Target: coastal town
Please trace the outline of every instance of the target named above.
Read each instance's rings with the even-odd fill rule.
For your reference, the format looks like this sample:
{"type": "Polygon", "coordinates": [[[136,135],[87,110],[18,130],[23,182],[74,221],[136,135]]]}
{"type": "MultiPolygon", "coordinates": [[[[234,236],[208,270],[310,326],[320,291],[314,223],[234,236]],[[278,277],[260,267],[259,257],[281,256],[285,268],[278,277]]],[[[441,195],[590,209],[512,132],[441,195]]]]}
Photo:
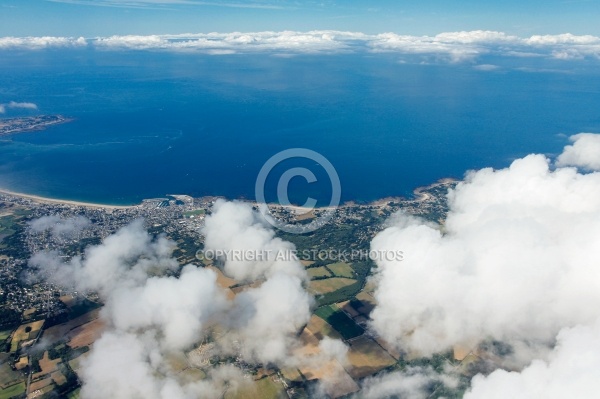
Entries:
{"type": "MultiPolygon", "coordinates": [[[[79,292],[72,287],[60,286],[37,280],[29,272],[29,261],[35,253],[54,251],[66,260],[82,255],[86,250],[135,220],[142,219],[147,230],[153,235],[162,234],[177,243],[173,255],[181,266],[192,263],[212,268],[220,275],[219,281],[234,293],[239,291],[241,285],[221,273],[216,265],[196,256],[203,247],[202,229],[206,215],[211,213],[216,197],[195,198],[185,195],[169,195],[162,198],[147,199],[135,206],[113,206],[56,200],[0,191],[0,338],[4,343],[0,373],[0,387],[4,397],[44,397],[52,392],[62,394],[77,392],[80,383],[77,374],[80,360],[100,335],[102,323],[97,314],[103,305],[95,292],[79,292]],[[48,350],[38,352],[36,344],[40,337],[54,342],[48,350]]],[[[302,260],[311,279],[310,288],[315,295],[317,308],[301,336],[309,343],[327,326],[350,345],[354,361],[360,363],[367,353],[374,353],[364,365],[344,377],[345,383],[329,392],[330,397],[341,397],[358,390],[357,381],[398,364],[399,354],[366,333],[369,315],[374,303],[367,285],[373,263],[368,260],[306,258],[302,260]]],[[[389,198],[366,204],[346,203],[336,209],[331,220],[310,234],[291,234],[278,231],[279,236],[293,243],[299,251],[310,249],[322,251],[367,251],[374,235],[383,229],[389,216],[399,211],[425,218],[438,223],[443,222],[447,213],[446,194],[457,182],[449,179],[416,190],[412,198],[389,198]]],[[[229,359],[216,359],[210,355],[211,344],[203,344],[188,354],[187,368],[202,369],[219,362],[230,362],[250,376],[266,375],[270,384],[288,397],[305,397],[308,381],[320,374],[313,370],[281,370],[244,363],[240,356],[229,359]]],[[[288,223],[303,224],[320,217],[328,209],[317,209],[302,214],[298,208],[271,204],[268,209],[273,216],[288,223]]],[[[259,204],[245,201],[257,210],[259,204]]]]}
{"type": "Polygon", "coordinates": [[[0,137],[7,136],[12,134],[43,130],[51,126],[70,122],[73,119],[60,115],[41,115],[37,116],[22,117],[10,118],[0,118],[0,137]]]}

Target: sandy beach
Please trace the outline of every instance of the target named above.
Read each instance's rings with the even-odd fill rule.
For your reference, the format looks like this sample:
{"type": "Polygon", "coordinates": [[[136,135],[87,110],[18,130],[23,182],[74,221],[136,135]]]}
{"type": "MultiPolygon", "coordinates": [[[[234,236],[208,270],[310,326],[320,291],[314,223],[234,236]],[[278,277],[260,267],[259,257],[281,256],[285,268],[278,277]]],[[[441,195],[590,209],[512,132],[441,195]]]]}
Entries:
{"type": "Polygon", "coordinates": [[[20,193],[0,188],[0,194],[4,194],[17,197],[24,198],[31,200],[35,202],[51,204],[56,204],[78,206],[90,208],[105,209],[128,209],[136,207],[137,205],[126,206],[112,205],[91,203],[75,201],[49,198],[33,195],[20,193]]]}

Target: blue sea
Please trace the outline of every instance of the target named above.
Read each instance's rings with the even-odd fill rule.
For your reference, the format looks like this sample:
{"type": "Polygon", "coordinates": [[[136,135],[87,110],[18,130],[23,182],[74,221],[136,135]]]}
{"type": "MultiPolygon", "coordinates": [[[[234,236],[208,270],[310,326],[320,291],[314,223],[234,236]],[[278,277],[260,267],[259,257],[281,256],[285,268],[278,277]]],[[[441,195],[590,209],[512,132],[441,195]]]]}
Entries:
{"type": "MultiPolygon", "coordinates": [[[[307,148],[321,153],[332,163],[340,177],[343,200],[368,201],[388,196],[409,195],[413,189],[445,177],[461,178],[468,169],[505,167],[514,159],[530,153],[557,154],[567,142],[567,136],[580,132],[600,132],[600,73],[596,64],[534,59],[528,60],[487,59],[478,61],[501,66],[492,72],[475,69],[473,63],[402,63],[392,54],[302,55],[283,57],[264,55],[209,55],[132,51],[59,50],[0,52],[0,103],[15,101],[37,103],[39,111],[8,110],[4,117],[38,114],[63,114],[75,121],[40,131],[0,137],[0,188],[49,197],[112,204],[131,204],[168,194],[210,195],[254,199],[255,180],[263,164],[277,152],[291,148],[307,148]]],[[[325,203],[329,202],[330,184],[313,161],[281,164],[278,171],[293,167],[292,163],[314,169],[320,182],[309,184],[299,177],[291,181],[290,196],[293,202],[303,203],[309,195],[325,203]]],[[[268,178],[267,200],[276,200],[277,177],[268,178]]]]}

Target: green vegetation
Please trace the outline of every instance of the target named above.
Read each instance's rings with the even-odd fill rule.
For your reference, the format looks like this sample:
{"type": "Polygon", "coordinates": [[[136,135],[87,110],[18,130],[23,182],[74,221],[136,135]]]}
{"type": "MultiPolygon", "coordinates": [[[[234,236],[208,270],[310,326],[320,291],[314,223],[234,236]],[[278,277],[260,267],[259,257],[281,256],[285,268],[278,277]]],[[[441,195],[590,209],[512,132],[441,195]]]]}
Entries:
{"type": "Polygon", "coordinates": [[[420,358],[411,360],[401,359],[398,361],[397,368],[401,370],[404,370],[411,367],[428,367],[432,368],[436,372],[440,373],[444,372],[446,366],[455,366],[454,362],[449,359],[453,359],[453,354],[450,350],[450,352],[439,354],[435,354],[430,357],[420,358]]]}
{"type": "Polygon", "coordinates": [[[78,388],[73,391],[66,394],[66,398],[69,399],[78,399],[80,398],[80,394],[81,388],[78,388]]]}
{"type": "Polygon", "coordinates": [[[355,283],[355,280],[346,278],[340,278],[337,277],[333,278],[315,279],[310,282],[310,288],[313,292],[317,293],[324,294],[335,292],[355,283]]]}
{"type": "Polygon", "coordinates": [[[184,212],[184,216],[190,218],[188,217],[195,216],[203,215],[205,214],[205,210],[203,209],[198,209],[196,210],[195,210],[184,212]]]}
{"type": "Polygon", "coordinates": [[[0,399],[8,399],[12,398],[19,397],[25,393],[25,384],[26,383],[22,382],[21,383],[15,384],[9,387],[0,390],[0,399]]]}
{"type": "Polygon", "coordinates": [[[347,315],[334,305],[319,307],[315,312],[316,315],[324,320],[332,326],[337,331],[341,334],[345,340],[357,337],[364,333],[364,329],[358,325],[347,315]]]}
{"type": "Polygon", "coordinates": [[[99,245],[102,241],[100,237],[90,237],[88,238],[83,238],[79,240],[75,243],[67,246],[64,249],[64,253],[69,256],[74,256],[83,253],[87,247],[92,246],[99,245]]]}
{"type": "Polygon", "coordinates": [[[283,398],[287,397],[282,385],[273,381],[270,377],[265,377],[253,383],[253,386],[248,388],[239,390],[236,392],[231,392],[229,391],[223,396],[227,399],[235,399],[239,398],[248,399],[264,399],[262,398],[270,399],[283,398]]]}
{"type": "MultiPolygon", "coordinates": [[[[8,330],[7,327],[15,327],[19,325],[21,321],[21,313],[13,309],[6,308],[4,307],[0,307],[0,327],[7,330],[10,333],[15,328],[8,330]]],[[[7,338],[2,338],[1,340],[5,339],[7,338]]],[[[3,333],[4,335],[4,330],[3,333]]]]}
{"type": "Polygon", "coordinates": [[[306,270],[308,274],[311,279],[327,277],[331,277],[332,275],[328,269],[324,267],[318,267],[314,268],[310,268],[306,270]]]}
{"type": "Polygon", "coordinates": [[[4,235],[8,236],[13,234],[15,233],[17,228],[16,224],[17,218],[13,215],[6,215],[8,216],[4,216],[0,217],[0,235],[4,235]]]}
{"type": "Polygon", "coordinates": [[[354,270],[351,267],[348,263],[344,262],[339,262],[337,263],[331,264],[326,266],[335,276],[339,277],[354,278],[355,276],[354,270]]]}
{"type": "MultiPolygon", "coordinates": [[[[173,255],[178,261],[181,264],[186,264],[194,262],[197,262],[196,253],[204,247],[199,241],[197,237],[190,236],[178,231],[175,232],[171,233],[168,237],[177,243],[177,248],[174,250],[173,255]]],[[[153,230],[152,234],[160,234],[161,231],[159,227],[155,233],[153,230]]]]}
{"type": "Polygon", "coordinates": [[[359,261],[353,263],[351,266],[356,274],[356,281],[354,284],[348,285],[336,291],[325,294],[316,299],[319,306],[331,304],[353,299],[365,286],[367,278],[370,273],[371,267],[374,264],[370,261],[359,261]]]}
{"type": "Polygon", "coordinates": [[[62,343],[53,347],[48,350],[48,356],[50,360],[61,359],[65,362],[72,360],[89,351],[89,347],[85,346],[74,349],[62,343]]]}
{"type": "Polygon", "coordinates": [[[84,299],[78,302],[73,306],[69,310],[69,319],[74,319],[85,314],[102,306],[102,305],[84,298],[84,299]]]}
{"type": "Polygon", "coordinates": [[[4,340],[8,339],[8,338],[11,334],[13,330],[14,329],[9,329],[1,331],[0,332],[0,341],[4,341],[4,340]]]}
{"type": "Polygon", "coordinates": [[[18,382],[22,379],[22,375],[18,372],[14,371],[11,367],[8,359],[5,359],[3,364],[0,365],[0,387],[7,387],[14,384],[18,382]]]}

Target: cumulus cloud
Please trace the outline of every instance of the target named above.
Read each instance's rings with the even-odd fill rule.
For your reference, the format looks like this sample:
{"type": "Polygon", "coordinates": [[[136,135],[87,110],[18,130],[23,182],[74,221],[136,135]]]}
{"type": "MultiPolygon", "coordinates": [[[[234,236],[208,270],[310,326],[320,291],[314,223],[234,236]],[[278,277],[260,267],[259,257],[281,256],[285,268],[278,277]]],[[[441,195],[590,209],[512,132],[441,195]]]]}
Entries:
{"type": "MultiPolygon", "coordinates": [[[[598,319],[600,315],[600,271],[596,262],[600,253],[600,172],[582,173],[568,164],[594,170],[600,157],[597,147],[599,135],[583,134],[572,136],[573,146],[566,146],[555,169],[545,156],[533,154],[514,161],[508,168],[498,170],[486,169],[471,172],[448,194],[449,212],[444,226],[435,226],[404,214],[396,215],[389,227],[374,238],[371,245],[374,250],[403,250],[403,261],[378,260],[375,295],[378,305],[371,314],[373,331],[408,353],[427,355],[442,352],[457,345],[473,348],[490,339],[506,343],[511,349],[506,362],[495,363],[518,370],[529,364],[522,372],[495,371],[488,377],[475,377],[469,398],[510,397],[590,397],[590,382],[597,380],[598,356],[584,353],[594,353],[598,342],[598,319]],[[556,388],[564,381],[565,390],[552,388],[551,378],[558,378],[556,388]]],[[[381,380],[376,389],[385,389],[387,383],[381,380]]]]}
{"type": "Polygon", "coordinates": [[[0,114],[5,114],[7,109],[22,109],[37,110],[38,108],[36,104],[27,102],[18,102],[12,101],[8,103],[0,104],[0,114]]]}
{"type": "Polygon", "coordinates": [[[276,237],[272,228],[249,206],[242,203],[217,200],[213,207],[214,213],[207,217],[203,231],[205,238],[205,250],[215,252],[219,250],[244,255],[236,257],[223,255],[222,259],[225,273],[238,280],[256,279],[265,276],[269,276],[281,271],[305,279],[307,276],[304,268],[298,260],[279,255],[291,254],[295,247],[292,243],[284,241],[276,237]],[[261,254],[265,256],[253,258],[252,253],[261,254]]]}
{"type": "Polygon", "coordinates": [[[399,398],[414,399],[425,399],[431,397],[431,388],[444,385],[453,388],[457,386],[457,380],[449,375],[435,373],[431,368],[413,367],[404,371],[385,374],[375,377],[367,378],[363,383],[362,390],[357,397],[369,399],[399,398]]]}
{"type": "Polygon", "coordinates": [[[0,49],[39,49],[57,47],[74,48],[88,46],[98,49],[109,50],[143,50],[197,52],[218,55],[237,53],[254,53],[295,54],[307,53],[334,54],[344,52],[385,52],[426,57],[432,56],[454,62],[469,61],[486,54],[514,57],[540,57],[564,59],[600,58],[600,38],[588,35],[580,36],[567,33],[558,35],[537,35],[526,38],[522,38],[495,31],[484,31],[480,30],[442,33],[432,36],[399,35],[393,32],[372,35],[363,33],[326,30],[316,30],[307,32],[291,31],[280,31],[182,34],[176,35],[133,35],[98,37],[93,39],[54,37],[0,38],[0,49]]]}
{"type": "Polygon", "coordinates": [[[71,218],[64,219],[57,215],[52,215],[48,216],[45,216],[32,220],[28,224],[32,232],[38,233],[49,230],[55,238],[65,237],[67,238],[72,237],[81,231],[89,227],[91,224],[90,220],[82,216],[78,216],[71,218]]]}
{"type": "Polygon", "coordinates": [[[275,237],[274,232],[251,206],[238,202],[226,202],[219,199],[214,205],[212,214],[206,218],[203,233],[205,237],[205,250],[237,254],[237,256],[223,256],[222,260],[224,273],[238,280],[265,280],[259,287],[249,289],[236,296],[234,303],[232,325],[236,331],[230,338],[241,343],[242,352],[246,358],[262,362],[286,362],[296,341],[296,333],[310,319],[312,298],[302,286],[308,279],[305,269],[298,260],[286,256],[280,259],[279,254],[290,255],[295,248],[292,244],[275,237]],[[262,254],[259,258],[256,254],[262,254]]]}
{"type": "Polygon", "coordinates": [[[562,330],[557,336],[557,344],[548,361],[536,360],[520,372],[511,372],[503,370],[497,370],[486,377],[479,375],[473,379],[470,391],[465,394],[464,399],[480,399],[509,398],[522,399],[537,398],[560,399],[567,397],[590,399],[598,397],[597,383],[600,379],[600,321],[590,326],[579,326],[562,330]]]}
{"type": "Polygon", "coordinates": [[[450,211],[443,231],[415,222],[389,228],[377,236],[371,244],[374,250],[400,248],[405,252],[404,262],[380,261],[376,297],[380,305],[373,312],[373,327],[388,340],[400,343],[405,348],[427,354],[442,351],[457,343],[477,341],[490,337],[497,339],[529,339],[552,340],[562,327],[591,322],[598,316],[596,305],[600,306],[600,276],[592,262],[600,253],[596,244],[600,238],[600,173],[583,175],[571,168],[550,169],[548,159],[541,155],[531,155],[515,161],[509,168],[499,170],[485,169],[468,174],[449,196],[450,211]],[[582,302],[592,306],[581,307],[582,302]]]}
{"type": "MultiPolygon", "coordinates": [[[[212,370],[208,379],[201,381],[185,381],[171,368],[169,358],[181,357],[198,345],[216,328],[224,332],[215,343],[215,354],[239,356],[249,363],[299,366],[305,361],[293,351],[300,345],[298,333],[310,318],[313,299],[305,289],[306,272],[297,260],[256,262],[232,264],[223,258],[223,269],[234,273],[249,285],[232,300],[227,299],[224,289],[217,284],[217,274],[212,269],[188,265],[181,268],[171,254],[175,244],[164,236],[153,237],[146,231],[142,220],[137,220],[108,237],[99,245],[88,247],[83,254],[66,261],[56,252],[38,252],[28,261],[35,277],[80,291],[98,293],[104,304],[101,315],[107,325],[107,330],[95,344],[91,354],[83,364],[83,394],[90,398],[124,398],[135,397],[162,398],[221,397],[226,390],[232,390],[244,382],[241,371],[232,366],[223,367],[212,370]]],[[[223,250],[238,248],[248,251],[280,251],[294,249],[291,244],[274,237],[274,233],[260,220],[260,216],[246,204],[218,202],[207,219],[206,240],[214,249],[223,250]]],[[[47,217],[31,222],[31,228],[39,231],[55,228],[64,229],[77,223],[55,217],[47,217]]],[[[322,352],[333,358],[338,352],[334,343],[322,352]]]]}
{"type": "Polygon", "coordinates": [[[600,170],[600,135],[588,133],[582,133],[569,137],[573,144],[566,147],[563,152],[558,158],[556,162],[557,166],[574,166],[588,170],[600,170]]]}
{"type": "Polygon", "coordinates": [[[103,399],[108,397],[118,399],[140,398],[157,399],[221,398],[226,391],[234,392],[241,386],[247,383],[240,370],[230,366],[218,367],[210,371],[206,379],[184,382],[173,372],[166,369],[167,360],[164,355],[153,346],[157,342],[151,337],[115,332],[104,333],[100,339],[95,342],[94,348],[88,357],[82,361],[82,367],[81,376],[83,380],[82,397],[93,399],[103,399]]]}
{"type": "Polygon", "coordinates": [[[150,273],[157,273],[176,269],[178,264],[170,255],[174,247],[174,243],[162,236],[154,238],[145,231],[142,220],[138,220],[105,239],[101,245],[88,247],[85,252],[84,256],[78,256],[63,264],[55,252],[40,252],[33,255],[29,262],[31,267],[38,270],[39,275],[54,283],[59,284],[73,286],[82,291],[94,291],[99,293],[105,298],[109,298],[119,286],[133,287],[143,284],[148,280],[150,273]]]}
{"type": "MultiPolygon", "coordinates": [[[[204,388],[194,383],[178,381],[165,359],[189,348],[204,337],[206,328],[213,322],[213,316],[227,307],[225,296],[216,283],[216,275],[213,271],[190,265],[184,267],[178,277],[164,276],[176,271],[180,265],[170,256],[175,244],[163,236],[154,237],[147,233],[140,219],[107,237],[100,245],[88,247],[83,256],[75,257],[65,263],[56,252],[41,252],[33,255],[29,263],[31,268],[37,271],[37,276],[60,285],[70,286],[79,291],[93,291],[98,293],[105,304],[100,314],[108,325],[107,330],[96,343],[83,368],[83,391],[86,397],[94,398],[115,397],[182,398],[198,396],[191,392],[202,392],[204,388]]],[[[209,379],[200,384],[213,387],[222,384],[209,379]]],[[[219,397],[223,391],[218,389],[206,397],[219,397]]],[[[43,221],[37,223],[45,227],[43,221]]]]}

